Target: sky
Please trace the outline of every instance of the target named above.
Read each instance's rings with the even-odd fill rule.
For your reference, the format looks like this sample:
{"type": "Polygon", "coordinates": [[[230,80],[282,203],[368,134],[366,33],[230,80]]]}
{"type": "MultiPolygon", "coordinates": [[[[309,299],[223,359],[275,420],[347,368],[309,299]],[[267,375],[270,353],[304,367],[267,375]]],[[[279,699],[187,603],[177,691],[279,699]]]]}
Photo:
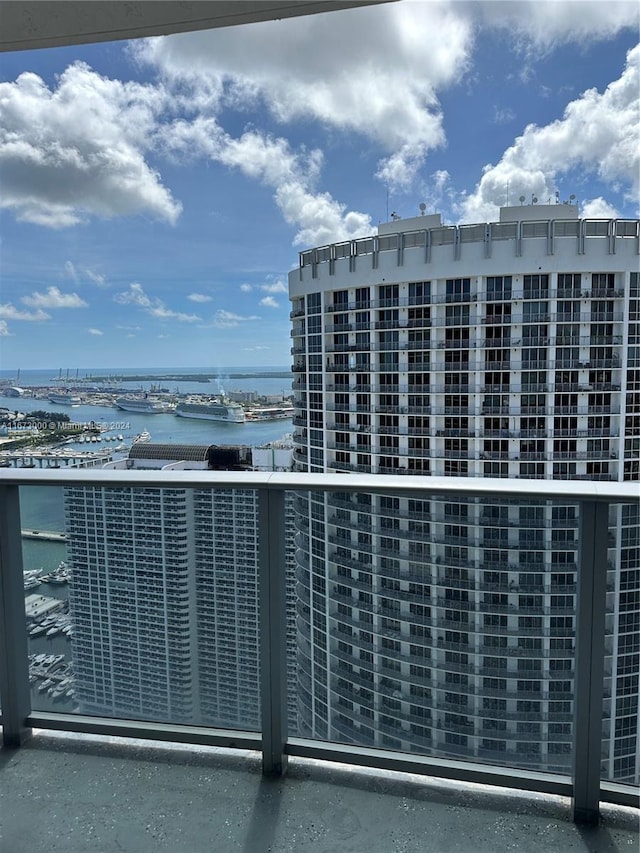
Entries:
{"type": "Polygon", "coordinates": [[[418,216],[420,202],[449,224],[495,221],[501,205],[536,196],[541,202],[575,196],[582,216],[636,218],[639,214],[640,143],[639,6],[635,0],[492,0],[404,0],[379,6],[160,38],[0,54],[0,368],[12,370],[47,367],[85,372],[94,367],[199,367],[220,371],[232,366],[282,366],[291,364],[287,276],[304,248],[370,234],[392,214],[418,216]]]}

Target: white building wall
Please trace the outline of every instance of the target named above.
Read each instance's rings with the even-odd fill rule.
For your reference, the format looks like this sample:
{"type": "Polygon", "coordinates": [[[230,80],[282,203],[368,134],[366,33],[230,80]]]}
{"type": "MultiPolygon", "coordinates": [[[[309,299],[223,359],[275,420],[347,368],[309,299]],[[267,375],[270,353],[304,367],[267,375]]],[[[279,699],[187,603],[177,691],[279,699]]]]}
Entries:
{"type": "MultiPolygon", "coordinates": [[[[638,315],[638,222],[572,219],[571,205],[505,209],[499,223],[444,228],[418,218],[385,224],[378,236],[302,252],[300,268],[291,274],[296,463],[301,469],[416,474],[638,480],[640,429],[640,335],[627,318],[638,315]]],[[[301,495],[298,506],[299,693],[301,733],[445,755],[462,754],[551,770],[567,770],[571,740],[577,518],[573,508],[333,496],[324,501],[301,495]]],[[[613,512],[609,570],[607,664],[603,776],[637,781],[638,623],[638,531],[636,507],[613,512]]]]}

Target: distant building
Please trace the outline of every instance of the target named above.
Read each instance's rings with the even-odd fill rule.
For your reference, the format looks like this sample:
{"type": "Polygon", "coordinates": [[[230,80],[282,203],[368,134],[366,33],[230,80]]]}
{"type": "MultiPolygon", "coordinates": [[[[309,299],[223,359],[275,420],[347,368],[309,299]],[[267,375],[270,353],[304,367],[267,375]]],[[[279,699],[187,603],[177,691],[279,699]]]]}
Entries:
{"type": "MultiPolygon", "coordinates": [[[[74,624],[73,649],[77,701],[84,713],[248,729],[260,728],[257,496],[254,490],[154,489],[96,487],[65,488],[65,504],[69,562],[73,572],[68,595],[74,624]]],[[[266,448],[135,444],[127,458],[106,467],[128,469],[291,470],[292,448],[276,442],[266,448]]],[[[289,581],[289,610],[288,641],[290,682],[295,686],[295,663],[293,515],[289,500],[287,570],[289,581]]],[[[291,689],[290,718],[294,723],[296,710],[295,691],[291,689]]]]}
{"type": "MultiPolygon", "coordinates": [[[[299,268],[289,273],[295,403],[295,468],[312,472],[633,481],[640,480],[640,326],[639,221],[578,218],[577,206],[558,204],[502,208],[499,222],[444,227],[438,214],[381,224],[376,235],[302,251],[299,268]]],[[[566,773],[572,741],[577,523],[576,506],[369,495],[302,493],[297,501],[300,734],[439,756],[459,756],[566,773]]],[[[640,777],[638,710],[640,619],[640,501],[611,509],[608,574],[602,777],[637,783],[640,777]]]]}
{"type": "Polygon", "coordinates": [[[259,395],[257,391],[230,391],[227,395],[229,400],[240,403],[253,403],[258,401],[259,395]]]}

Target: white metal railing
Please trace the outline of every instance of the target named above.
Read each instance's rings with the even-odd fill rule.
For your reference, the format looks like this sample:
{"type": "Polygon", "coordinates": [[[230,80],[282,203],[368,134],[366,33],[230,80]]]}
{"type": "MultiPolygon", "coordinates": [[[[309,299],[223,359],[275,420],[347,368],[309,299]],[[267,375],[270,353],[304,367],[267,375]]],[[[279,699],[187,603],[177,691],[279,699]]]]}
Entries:
{"type": "Polygon", "coordinates": [[[572,797],[575,821],[597,821],[601,799],[631,806],[636,803],[628,787],[600,781],[601,740],[605,641],[605,614],[609,505],[639,501],[640,493],[637,483],[486,479],[254,472],[76,470],[5,469],[0,472],[0,691],[4,745],[19,745],[33,726],[62,729],[261,749],[265,774],[283,774],[288,755],[306,756],[375,767],[568,795],[572,797]],[[462,760],[449,760],[292,737],[287,734],[286,617],[284,558],[286,541],[284,493],[290,491],[372,493],[425,499],[430,497],[554,500],[578,504],[579,537],[576,614],[573,743],[572,778],[462,760]],[[261,734],[31,711],[22,567],[19,486],[59,486],[148,487],[257,490],[259,538],[259,601],[261,648],[261,734]]]}

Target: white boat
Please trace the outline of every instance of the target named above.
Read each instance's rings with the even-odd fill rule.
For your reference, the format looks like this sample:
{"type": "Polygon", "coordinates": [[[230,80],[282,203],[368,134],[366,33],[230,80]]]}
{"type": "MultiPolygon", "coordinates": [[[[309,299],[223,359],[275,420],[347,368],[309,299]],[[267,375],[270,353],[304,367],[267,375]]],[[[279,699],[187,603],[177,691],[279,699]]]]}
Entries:
{"type": "Polygon", "coordinates": [[[114,448],[116,450],[114,451],[122,452],[127,450],[126,445],[123,443],[121,443],[114,448]]]}
{"type": "Polygon", "coordinates": [[[239,423],[244,423],[245,419],[245,412],[243,407],[238,403],[227,400],[223,398],[222,400],[213,400],[196,402],[188,401],[179,403],[175,410],[175,414],[180,417],[222,422],[239,423]]]}
{"type": "Polygon", "coordinates": [[[118,408],[124,411],[143,414],[158,414],[170,412],[172,408],[171,404],[160,400],[152,399],[145,397],[140,398],[134,397],[123,397],[115,400],[115,403],[118,408]]]}
{"type": "Polygon", "coordinates": [[[80,397],[68,391],[60,391],[58,392],[50,393],[48,396],[49,401],[57,404],[64,405],[77,406],[81,405],[82,401],[80,397]]]}
{"type": "Polygon", "coordinates": [[[140,434],[136,435],[133,440],[134,443],[140,443],[149,442],[151,439],[151,434],[147,430],[143,430],[140,434]]]}
{"type": "Polygon", "coordinates": [[[247,420],[256,421],[265,421],[285,419],[289,419],[293,417],[294,413],[294,407],[289,405],[283,405],[275,407],[264,407],[251,410],[246,413],[247,420]]]}

